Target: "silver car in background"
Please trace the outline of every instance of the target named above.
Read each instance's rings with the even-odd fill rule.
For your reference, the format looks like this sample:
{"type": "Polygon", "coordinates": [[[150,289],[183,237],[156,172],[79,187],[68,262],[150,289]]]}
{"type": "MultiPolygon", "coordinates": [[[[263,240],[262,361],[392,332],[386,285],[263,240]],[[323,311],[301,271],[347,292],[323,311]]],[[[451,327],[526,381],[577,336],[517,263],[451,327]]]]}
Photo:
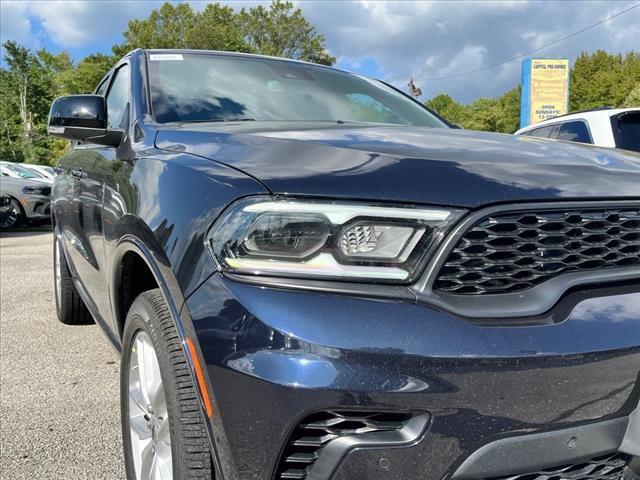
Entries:
{"type": "Polygon", "coordinates": [[[46,165],[27,164],[23,164],[23,167],[27,168],[42,176],[46,179],[53,181],[55,177],[55,173],[54,168],[46,165]]]}
{"type": "Polygon", "coordinates": [[[50,219],[51,191],[51,183],[43,179],[27,179],[4,176],[0,176],[0,195],[6,196],[10,198],[10,205],[8,211],[0,221],[0,228],[9,228],[16,227],[26,222],[43,221],[47,221],[50,219]]]}
{"type": "MultiPolygon", "coordinates": [[[[0,174],[2,177],[6,177],[28,179],[35,179],[44,181],[52,185],[53,181],[54,175],[45,170],[41,170],[44,166],[21,163],[17,163],[4,161],[0,161],[0,174]]],[[[51,167],[46,167],[52,170],[51,167]]]]}

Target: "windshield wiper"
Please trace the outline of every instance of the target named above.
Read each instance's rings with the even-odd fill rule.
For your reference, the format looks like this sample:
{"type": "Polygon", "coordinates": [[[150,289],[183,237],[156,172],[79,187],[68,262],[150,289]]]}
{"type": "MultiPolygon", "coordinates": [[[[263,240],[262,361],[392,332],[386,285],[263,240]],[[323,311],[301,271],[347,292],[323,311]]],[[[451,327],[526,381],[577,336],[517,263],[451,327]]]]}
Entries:
{"type": "Polygon", "coordinates": [[[198,123],[202,123],[225,122],[229,122],[252,121],[257,121],[253,118],[241,117],[226,117],[224,118],[204,119],[198,120],[194,120],[175,122],[181,125],[183,124],[198,123]]]}
{"type": "Polygon", "coordinates": [[[230,117],[228,118],[224,118],[211,120],[211,121],[218,122],[227,122],[246,121],[255,121],[255,119],[254,118],[240,117],[230,117]]]}

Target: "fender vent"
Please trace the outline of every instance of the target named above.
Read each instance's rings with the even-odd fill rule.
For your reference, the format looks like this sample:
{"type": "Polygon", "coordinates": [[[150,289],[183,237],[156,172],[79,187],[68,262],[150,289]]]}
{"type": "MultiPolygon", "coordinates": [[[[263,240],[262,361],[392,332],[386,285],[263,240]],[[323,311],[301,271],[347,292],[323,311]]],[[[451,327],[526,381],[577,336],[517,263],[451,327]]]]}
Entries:
{"type": "Polygon", "coordinates": [[[405,428],[413,416],[409,413],[375,412],[340,411],[328,411],[314,414],[304,419],[296,428],[289,439],[278,467],[275,478],[279,480],[306,480],[309,471],[329,443],[341,437],[375,433],[394,432],[399,432],[405,428]]]}
{"type": "Polygon", "coordinates": [[[567,465],[546,469],[536,472],[499,478],[494,480],[623,480],[624,471],[630,460],[630,456],[620,453],[616,453],[602,456],[577,464],[567,465]]]}

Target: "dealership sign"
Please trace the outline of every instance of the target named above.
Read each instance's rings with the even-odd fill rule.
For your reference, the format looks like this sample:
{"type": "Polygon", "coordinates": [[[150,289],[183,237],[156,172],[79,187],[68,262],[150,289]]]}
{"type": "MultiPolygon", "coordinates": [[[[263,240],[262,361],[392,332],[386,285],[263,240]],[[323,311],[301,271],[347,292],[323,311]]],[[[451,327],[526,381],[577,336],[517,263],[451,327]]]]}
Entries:
{"type": "Polygon", "coordinates": [[[568,112],[569,85],[569,59],[530,59],[522,61],[522,85],[521,106],[520,127],[522,128],[535,123],[564,114],[568,112]]]}

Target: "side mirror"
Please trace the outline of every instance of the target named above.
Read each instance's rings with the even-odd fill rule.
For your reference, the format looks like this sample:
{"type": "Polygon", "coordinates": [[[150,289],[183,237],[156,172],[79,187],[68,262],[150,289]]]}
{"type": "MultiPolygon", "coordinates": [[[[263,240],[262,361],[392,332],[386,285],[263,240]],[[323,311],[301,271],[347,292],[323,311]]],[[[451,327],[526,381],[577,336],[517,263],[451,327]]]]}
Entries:
{"type": "Polygon", "coordinates": [[[124,136],[124,131],[117,129],[107,129],[107,107],[105,98],[98,95],[72,95],[57,98],[52,104],[49,116],[48,131],[50,135],[71,140],[87,142],[116,147],[120,144],[124,136]]]}

